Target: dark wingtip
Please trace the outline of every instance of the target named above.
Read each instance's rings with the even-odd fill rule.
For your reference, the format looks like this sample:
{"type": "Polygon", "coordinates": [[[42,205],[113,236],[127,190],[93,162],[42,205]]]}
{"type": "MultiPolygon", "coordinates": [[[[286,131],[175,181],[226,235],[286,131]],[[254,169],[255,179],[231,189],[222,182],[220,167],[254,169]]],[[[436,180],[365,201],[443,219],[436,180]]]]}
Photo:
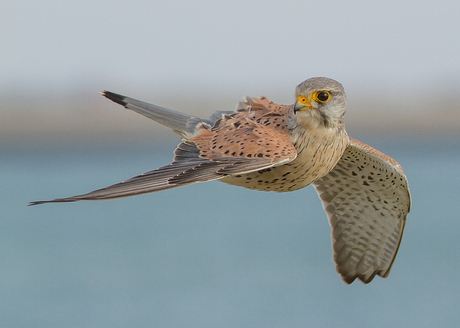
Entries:
{"type": "Polygon", "coordinates": [[[79,199],[74,199],[71,197],[69,198],[64,198],[51,200],[45,201],[36,201],[30,202],[29,201],[28,206],[32,206],[37,205],[48,203],[57,203],[70,202],[74,202],[78,200],[79,199]]]}
{"type": "Polygon", "coordinates": [[[123,106],[125,106],[128,104],[124,101],[126,98],[127,97],[118,94],[107,91],[103,90],[105,91],[100,92],[101,95],[113,101],[114,102],[119,104],[123,106]]]}
{"type": "Polygon", "coordinates": [[[49,202],[50,201],[32,201],[34,202],[29,202],[27,206],[32,206],[42,204],[49,202]]]}

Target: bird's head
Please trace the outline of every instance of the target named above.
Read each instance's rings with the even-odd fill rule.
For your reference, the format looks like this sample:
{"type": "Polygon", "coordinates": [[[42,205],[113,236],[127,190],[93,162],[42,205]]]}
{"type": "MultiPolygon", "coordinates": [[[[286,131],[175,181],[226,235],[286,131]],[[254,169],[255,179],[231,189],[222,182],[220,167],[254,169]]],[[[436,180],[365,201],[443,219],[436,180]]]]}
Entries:
{"type": "Polygon", "coordinates": [[[343,87],[338,81],[323,77],[315,77],[307,80],[298,85],[296,89],[296,101],[294,107],[294,112],[300,125],[308,125],[323,126],[331,128],[338,128],[343,126],[343,118],[346,111],[346,95],[343,87]]]}

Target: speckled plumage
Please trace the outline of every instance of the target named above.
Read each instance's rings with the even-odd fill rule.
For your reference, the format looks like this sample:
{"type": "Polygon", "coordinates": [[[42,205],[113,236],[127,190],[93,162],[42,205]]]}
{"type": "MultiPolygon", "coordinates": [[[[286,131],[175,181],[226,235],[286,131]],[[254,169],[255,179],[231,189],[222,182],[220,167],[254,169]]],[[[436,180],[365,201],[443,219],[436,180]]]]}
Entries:
{"type": "Polygon", "coordinates": [[[150,171],[120,183],[82,195],[45,201],[32,202],[32,205],[50,202],[70,202],[82,200],[100,200],[131,196],[173,188],[193,183],[214,180],[258,190],[284,192],[296,190],[313,183],[322,201],[331,225],[334,256],[337,270],[347,284],[358,278],[367,284],[377,275],[387,277],[398,251],[411,201],[407,180],[399,164],[389,157],[347,135],[343,120],[346,109],[346,97],[341,83],[325,78],[313,78],[305,81],[296,88],[296,101],[294,105],[277,105],[265,98],[249,98],[238,104],[235,112],[216,112],[207,120],[174,111],[109,92],[104,91],[102,95],[124,106],[171,128],[184,139],[175,150],[173,162],[156,170],[150,171]]]}

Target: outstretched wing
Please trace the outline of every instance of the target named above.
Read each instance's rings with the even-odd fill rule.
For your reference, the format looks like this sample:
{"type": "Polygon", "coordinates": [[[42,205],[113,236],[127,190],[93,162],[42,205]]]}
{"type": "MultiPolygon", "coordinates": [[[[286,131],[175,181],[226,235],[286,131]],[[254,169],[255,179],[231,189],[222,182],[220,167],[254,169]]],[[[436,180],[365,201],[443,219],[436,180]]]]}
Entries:
{"type": "Polygon", "coordinates": [[[33,205],[52,202],[70,202],[82,200],[101,200],[132,196],[169,189],[194,183],[220,179],[230,175],[243,174],[283,164],[292,161],[297,155],[295,148],[289,140],[288,136],[261,125],[245,119],[241,121],[231,118],[218,129],[209,129],[202,127],[195,138],[182,142],[176,149],[173,162],[156,170],[150,171],[120,183],[82,195],[45,201],[37,201],[29,204],[33,205]],[[271,145],[277,145],[281,143],[284,147],[277,153],[267,152],[271,145]]]}
{"type": "Polygon", "coordinates": [[[371,147],[354,139],[350,138],[350,143],[338,164],[330,173],[313,183],[321,199],[332,228],[332,241],[336,268],[346,283],[351,283],[357,278],[368,284],[376,274],[383,277],[387,277],[394,261],[400,244],[411,202],[411,198],[407,179],[400,165],[394,160],[371,147]]]}

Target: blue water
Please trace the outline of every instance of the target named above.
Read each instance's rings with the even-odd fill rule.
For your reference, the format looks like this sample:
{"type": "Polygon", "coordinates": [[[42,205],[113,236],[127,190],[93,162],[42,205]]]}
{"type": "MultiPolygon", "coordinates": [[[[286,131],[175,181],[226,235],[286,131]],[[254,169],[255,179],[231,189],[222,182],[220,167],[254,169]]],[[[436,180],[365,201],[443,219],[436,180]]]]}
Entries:
{"type": "Polygon", "coordinates": [[[459,327],[460,286],[458,275],[460,268],[460,217],[458,207],[460,191],[460,144],[441,146],[404,142],[375,145],[381,150],[394,157],[402,164],[409,179],[413,202],[401,248],[389,278],[376,278],[368,286],[358,282],[346,286],[334,270],[330,240],[330,229],[318,198],[312,187],[286,194],[257,192],[216,182],[204,183],[154,194],[110,201],[55,204],[27,207],[29,201],[68,196],[106,186],[167,163],[171,160],[172,147],[149,146],[44,148],[40,149],[2,148],[0,180],[2,186],[0,232],[0,327],[334,327],[459,327]]]}

